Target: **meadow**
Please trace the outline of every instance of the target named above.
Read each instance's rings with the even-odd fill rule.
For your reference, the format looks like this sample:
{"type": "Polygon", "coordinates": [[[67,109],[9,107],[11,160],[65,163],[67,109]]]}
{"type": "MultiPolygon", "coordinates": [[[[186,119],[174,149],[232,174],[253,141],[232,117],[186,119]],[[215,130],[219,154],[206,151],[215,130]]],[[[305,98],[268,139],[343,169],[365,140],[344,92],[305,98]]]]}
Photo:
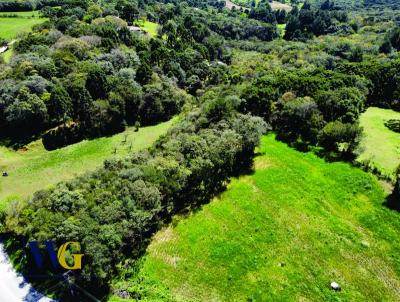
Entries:
{"type": "MultiPolygon", "coordinates": [[[[172,224],[155,235],[141,266],[138,277],[130,281],[121,281],[114,286],[128,290],[133,295],[149,301],[309,301],[398,301],[400,297],[400,241],[398,235],[400,228],[399,214],[383,206],[386,196],[375,177],[345,163],[328,163],[311,153],[301,153],[276,140],[273,135],[263,137],[254,165],[255,173],[232,179],[227,191],[195,213],[175,219],[172,224]],[[329,286],[334,281],[341,285],[342,291],[333,291],[329,286]]],[[[120,301],[116,296],[110,301],[120,301]]]]}
{"type": "MultiPolygon", "coordinates": [[[[39,18],[39,14],[36,10],[32,12],[0,12],[0,39],[5,39],[10,41],[16,39],[20,33],[31,31],[32,26],[39,24],[47,20],[43,18],[39,18]]],[[[12,50],[10,49],[1,55],[6,62],[10,61],[12,54],[12,50]]]]}
{"type": "Polygon", "coordinates": [[[382,174],[394,180],[395,176],[395,171],[400,162],[400,134],[392,131],[383,124],[388,120],[393,119],[400,119],[400,113],[389,109],[384,109],[373,107],[369,107],[366,112],[361,115],[360,123],[363,128],[363,137],[361,143],[361,152],[357,159],[358,162],[368,163],[370,167],[375,168],[382,174]]]}
{"type": "Polygon", "coordinates": [[[22,17],[15,18],[3,17],[2,18],[0,14],[0,37],[5,39],[10,40],[17,38],[18,34],[25,32],[29,32],[34,25],[42,23],[46,19],[37,18],[39,17],[29,18],[20,18],[22,17]]]}
{"type": "Polygon", "coordinates": [[[138,132],[135,132],[133,127],[129,128],[124,132],[108,137],[85,141],[52,151],[46,151],[40,139],[26,146],[26,148],[16,151],[4,147],[0,147],[0,171],[5,171],[10,175],[7,177],[1,177],[0,182],[0,209],[4,207],[9,201],[19,198],[28,196],[40,189],[44,189],[60,181],[71,179],[82,173],[94,170],[98,167],[100,167],[105,159],[122,157],[127,155],[131,152],[150,147],[158,137],[166,133],[176,119],[153,126],[140,128],[138,132]]]}

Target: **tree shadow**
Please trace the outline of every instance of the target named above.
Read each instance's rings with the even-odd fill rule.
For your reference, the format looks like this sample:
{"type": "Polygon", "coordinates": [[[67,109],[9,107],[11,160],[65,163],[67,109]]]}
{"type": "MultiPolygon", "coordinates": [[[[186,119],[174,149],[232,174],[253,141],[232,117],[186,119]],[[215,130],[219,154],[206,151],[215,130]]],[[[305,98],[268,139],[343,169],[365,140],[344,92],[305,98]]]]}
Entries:
{"type": "Polygon", "coordinates": [[[395,211],[400,212],[400,201],[399,203],[400,197],[398,193],[395,189],[386,199],[383,205],[390,209],[395,211]]]}

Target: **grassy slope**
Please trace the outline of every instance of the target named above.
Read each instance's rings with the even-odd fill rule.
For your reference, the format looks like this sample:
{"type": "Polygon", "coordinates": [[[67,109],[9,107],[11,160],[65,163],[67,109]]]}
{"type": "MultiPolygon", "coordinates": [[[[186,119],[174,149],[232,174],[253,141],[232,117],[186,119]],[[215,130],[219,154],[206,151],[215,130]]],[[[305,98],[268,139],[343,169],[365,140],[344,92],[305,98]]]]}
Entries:
{"type": "Polygon", "coordinates": [[[105,137],[89,141],[85,141],[56,150],[50,152],[45,150],[40,140],[27,146],[27,151],[16,151],[10,150],[4,147],[0,147],[0,171],[8,171],[9,177],[0,177],[0,209],[7,201],[19,196],[25,197],[40,189],[50,186],[60,181],[70,179],[77,175],[94,169],[100,166],[104,160],[113,157],[119,157],[127,155],[131,144],[134,151],[148,147],[161,135],[166,133],[174,121],[174,118],[171,121],[148,127],[141,128],[138,132],[134,132],[132,127],[128,129],[124,132],[110,137],[105,137]],[[125,139],[125,135],[127,135],[126,143],[122,143],[125,139]],[[118,151],[114,154],[115,147],[118,151]]]}
{"type": "Polygon", "coordinates": [[[42,23],[45,19],[35,18],[1,18],[0,16],[0,37],[3,38],[11,40],[12,39],[16,38],[19,33],[23,32],[27,32],[31,30],[32,26],[38,24],[42,23]]]}
{"type": "MultiPolygon", "coordinates": [[[[385,196],[374,177],[345,163],[327,163],[310,153],[300,153],[275,140],[272,135],[262,139],[261,155],[255,161],[255,174],[233,179],[227,191],[193,215],[180,221],[158,233],[149,247],[138,280],[127,285],[157,300],[172,294],[174,300],[209,301],[369,301],[400,301],[400,215],[382,206],[385,196]],[[331,281],[337,281],[344,289],[340,292],[334,292],[328,287],[331,281]]],[[[111,301],[120,301],[115,296],[111,301]]]]}
{"type": "Polygon", "coordinates": [[[361,145],[363,150],[358,159],[358,161],[369,161],[375,167],[385,175],[394,176],[394,171],[400,163],[400,134],[392,131],[385,127],[384,122],[390,119],[400,119],[400,113],[392,110],[371,107],[362,115],[360,121],[361,125],[364,129],[364,136],[361,145]]]}
{"type": "MultiPolygon", "coordinates": [[[[29,32],[34,25],[39,24],[47,20],[39,18],[39,14],[37,10],[33,12],[0,12],[0,34],[0,38],[3,38],[9,40],[15,39],[19,33],[24,32],[29,32]],[[19,18],[7,18],[1,17],[3,15],[8,15],[10,14],[19,16],[19,18]]],[[[9,62],[11,58],[12,54],[12,50],[9,50],[4,53],[0,55],[4,57],[5,62],[9,62]]]]}

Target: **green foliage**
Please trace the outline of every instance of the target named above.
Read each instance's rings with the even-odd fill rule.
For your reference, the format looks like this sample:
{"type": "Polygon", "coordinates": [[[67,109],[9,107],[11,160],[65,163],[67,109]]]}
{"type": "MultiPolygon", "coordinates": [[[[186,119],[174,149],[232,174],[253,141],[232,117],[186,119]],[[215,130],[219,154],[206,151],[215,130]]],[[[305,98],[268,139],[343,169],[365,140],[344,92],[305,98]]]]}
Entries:
{"type": "Polygon", "coordinates": [[[306,296],[316,301],[353,300],[396,301],[400,294],[383,279],[375,277],[384,270],[392,282],[399,283],[399,214],[383,206],[385,194],[374,177],[345,163],[328,163],[311,153],[298,152],[278,141],[272,136],[262,137],[262,144],[254,163],[255,171],[251,174],[232,179],[227,191],[192,215],[176,218],[173,223],[155,235],[139,272],[115,288],[128,291],[132,299],[136,298],[135,293],[142,293],[141,301],[156,301],[155,293],[163,293],[166,287],[174,301],[188,300],[211,301],[244,301],[248,300],[263,301],[293,300],[293,297],[306,296]],[[328,287],[332,281],[339,283],[343,290],[337,293],[328,287]],[[139,282],[143,287],[134,286],[139,282]]]}
{"type": "Polygon", "coordinates": [[[339,121],[333,121],[335,122],[330,122],[319,132],[318,137],[318,141],[321,146],[328,152],[342,153],[351,155],[353,153],[359,142],[361,133],[361,128],[356,124],[346,124],[339,121]]]}
{"type": "Polygon", "coordinates": [[[395,132],[396,132],[400,133],[400,120],[391,119],[391,120],[386,121],[385,124],[386,127],[395,132]]]}
{"type": "Polygon", "coordinates": [[[149,147],[162,135],[166,134],[168,130],[176,122],[176,118],[172,120],[155,126],[141,127],[139,131],[135,131],[134,127],[127,128],[124,132],[112,136],[83,141],[54,151],[47,151],[40,140],[35,141],[28,145],[22,150],[17,151],[1,146],[0,151],[2,170],[8,172],[9,176],[2,178],[0,190],[0,208],[5,208],[7,204],[13,201],[27,198],[40,188],[47,188],[61,181],[70,180],[77,176],[94,170],[102,166],[104,160],[114,158],[123,158],[132,153],[149,147]]]}
{"type": "Polygon", "coordinates": [[[57,123],[66,121],[72,116],[73,110],[72,100],[71,99],[64,87],[60,85],[56,85],[51,92],[51,96],[49,100],[46,104],[49,114],[53,118],[53,122],[57,123]]]}
{"type": "Polygon", "coordinates": [[[284,38],[287,40],[306,40],[311,38],[315,35],[316,36],[324,35],[330,33],[334,33],[340,30],[339,23],[345,23],[349,20],[345,12],[326,9],[321,7],[320,9],[312,9],[306,2],[300,11],[294,9],[290,14],[286,28],[284,38]]]}
{"type": "Polygon", "coordinates": [[[246,166],[262,133],[266,131],[262,119],[238,114],[229,105],[229,100],[208,100],[201,108],[171,130],[169,134],[158,141],[151,151],[133,154],[126,160],[109,160],[104,163],[104,168],[66,183],[60,183],[53,189],[37,192],[32,199],[9,211],[6,223],[10,230],[31,239],[40,240],[46,238],[60,242],[73,239],[79,241],[83,246],[87,263],[80,274],[82,284],[89,286],[107,286],[113,276],[118,273],[117,264],[123,264],[124,259],[137,259],[144,251],[151,236],[163,221],[170,219],[171,215],[188,206],[195,207],[207,201],[223,187],[226,180],[233,172],[246,166]],[[13,227],[18,220],[18,228],[13,227]]]}
{"type": "Polygon", "coordinates": [[[324,116],[327,121],[331,121],[338,120],[345,123],[353,123],[357,121],[359,116],[363,111],[366,98],[360,91],[360,90],[354,87],[344,87],[335,90],[321,91],[316,98],[318,105],[324,116]]]}
{"type": "Polygon", "coordinates": [[[395,172],[397,167],[400,163],[400,156],[398,152],[398,149],[400,145],[400,138],[398,133],[394,132],[386,127],[385,123],[390,120],[400,120],[400,113],[389,109],[384,109],[373,107],[369,107],[366,112],[361,115],[360,120],[360,125],[363,129],[363,133],[357,162],[369,170],[374,172],[395,183],[395,172]]]}

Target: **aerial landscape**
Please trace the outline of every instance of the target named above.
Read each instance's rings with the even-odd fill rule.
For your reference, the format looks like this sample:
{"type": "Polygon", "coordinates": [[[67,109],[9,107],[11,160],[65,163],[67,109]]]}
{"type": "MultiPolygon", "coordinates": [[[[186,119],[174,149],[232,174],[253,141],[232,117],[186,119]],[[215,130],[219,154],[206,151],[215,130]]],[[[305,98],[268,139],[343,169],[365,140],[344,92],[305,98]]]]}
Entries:
{"type": "Polygon", "coordinates": [[[215,301],[400,301],[400,0],[391,0],[43,0],[0,0],[0,302],[100,301],[119,302],[148,301],[186,302],[215,301]]]}

